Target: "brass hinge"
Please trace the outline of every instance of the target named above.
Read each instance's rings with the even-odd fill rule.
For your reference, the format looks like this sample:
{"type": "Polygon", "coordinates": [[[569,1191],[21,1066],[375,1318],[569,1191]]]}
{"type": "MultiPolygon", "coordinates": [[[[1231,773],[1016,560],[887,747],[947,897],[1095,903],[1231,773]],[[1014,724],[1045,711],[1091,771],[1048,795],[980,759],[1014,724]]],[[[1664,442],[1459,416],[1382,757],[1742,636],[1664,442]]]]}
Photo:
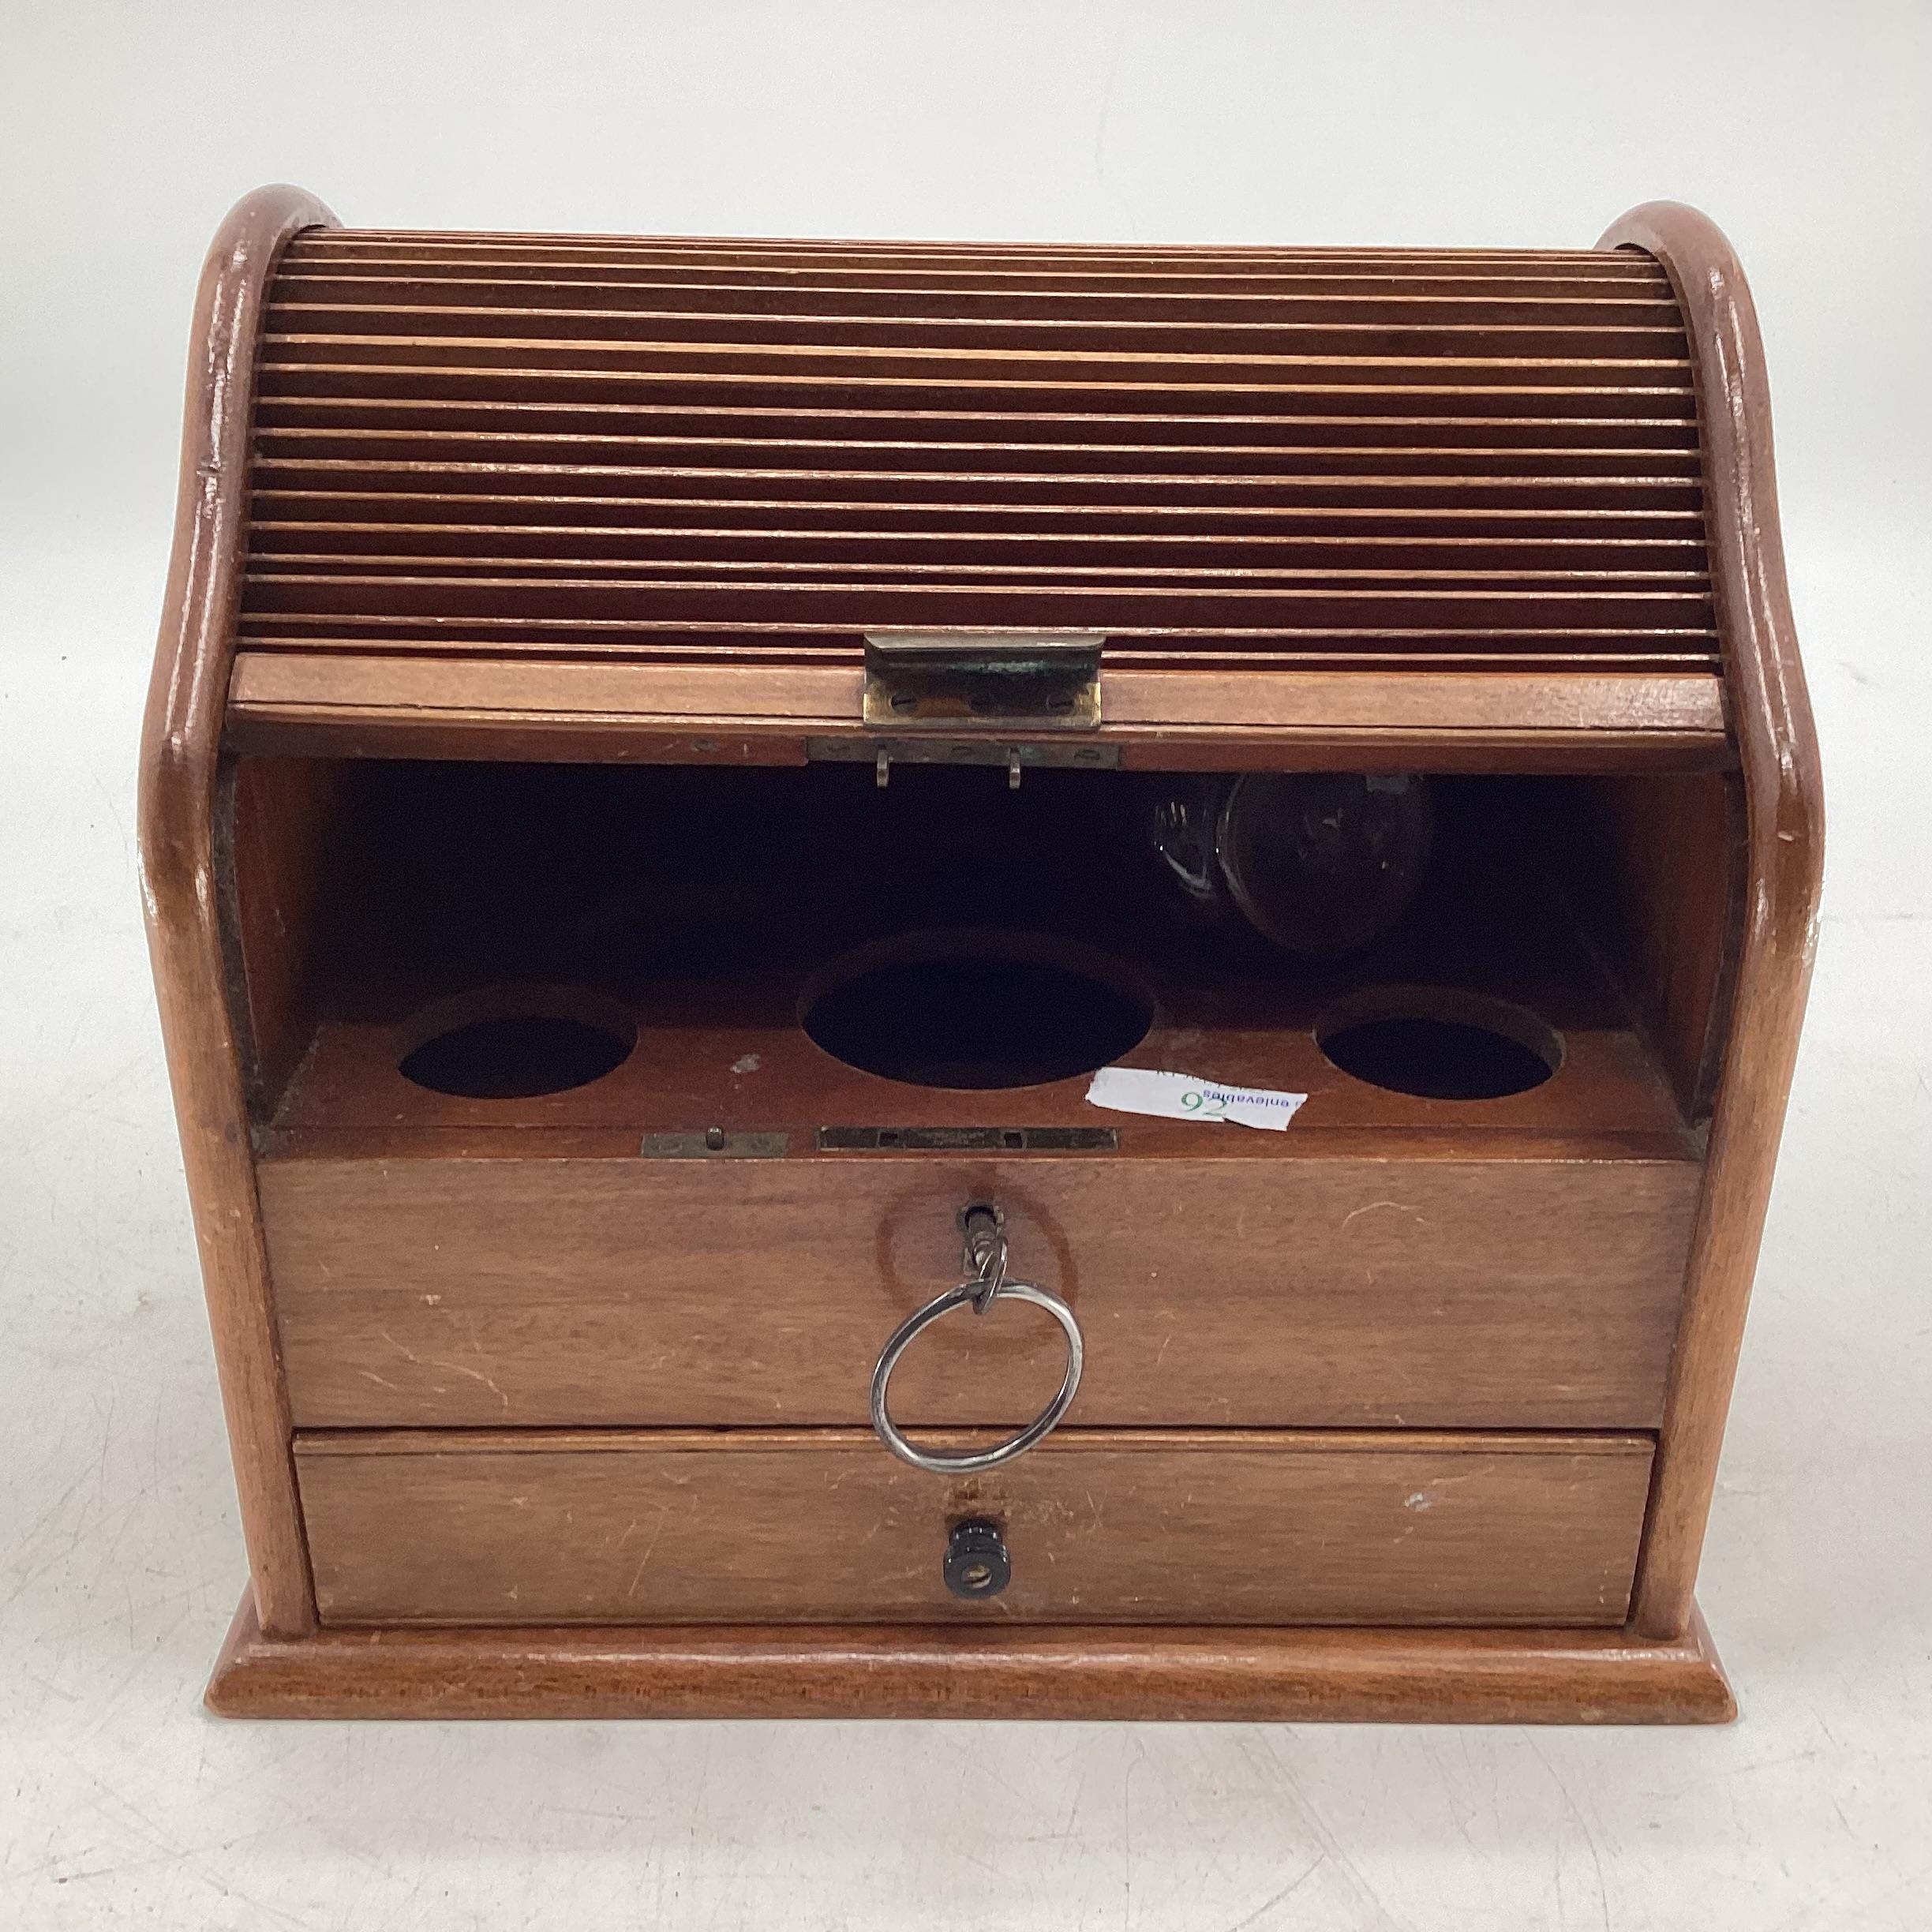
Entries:
{"type": "Polygon", "coordinates": [[[821,1126],[815,1137],[819,1152],[1028,1152],[1117,1151],[1118,1132],[1112,1128],[1074,1127],[889,1127],[867,1126],[821,1126]]]}
{"type": "Polygon", "coordinates": [[[784,1157],[789,1148],[789,1136],[781,1132],[729,1130],[715,1126],[707,1129],[646,1134],[642,1138],[638,1153],[646,1159],[771,1159],[784,1157]]]}

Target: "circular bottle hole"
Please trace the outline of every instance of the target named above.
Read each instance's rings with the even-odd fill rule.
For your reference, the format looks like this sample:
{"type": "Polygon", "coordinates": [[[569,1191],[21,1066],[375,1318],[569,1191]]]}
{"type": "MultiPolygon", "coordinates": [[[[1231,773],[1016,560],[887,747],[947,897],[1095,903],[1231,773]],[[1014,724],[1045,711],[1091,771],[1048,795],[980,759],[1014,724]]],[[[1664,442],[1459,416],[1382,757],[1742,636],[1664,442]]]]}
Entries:
{"type": "Polygon", "coordinates": [[[515,987],[482,989],[436,1002],[421,1010],[400,1030],[396,1061],[402,1076],[432,1091],[472,1099],[519,1099],[568,1091],[601,1078],[622,1064],[635,1046],[636,1033],[631,1016],[614,1002],[577,987],[515,987]]]}
{"type": "Polygon", "coordinates": [[[1447,989],[1392,988],[1360,994],[1330,1009],[1316,1024],[1316,1042],[1331,1063],[1357,1080],[1385,1089],[1423,1098],[1454,1100],[1493,1099],[1530,1090],[1548,1080],[1562,1065],[1564,1050],[1560,1035],[1530,1009],[1500,1000],[1447,989]]]}
{"type": "Polygon", "coordinates": [[[1118,961],[1072,942],[1020,934],[942,931],[885,941],[844,956],[808,987],[800,1003],[800,1022],[809,1037],[827,1054],[861,1071],[914,1084],[950,1089],[1009,1089],[1071,1078],[1110,1063],[1144,1038],[1154,1014],[1152,998],[1118,961]]]}

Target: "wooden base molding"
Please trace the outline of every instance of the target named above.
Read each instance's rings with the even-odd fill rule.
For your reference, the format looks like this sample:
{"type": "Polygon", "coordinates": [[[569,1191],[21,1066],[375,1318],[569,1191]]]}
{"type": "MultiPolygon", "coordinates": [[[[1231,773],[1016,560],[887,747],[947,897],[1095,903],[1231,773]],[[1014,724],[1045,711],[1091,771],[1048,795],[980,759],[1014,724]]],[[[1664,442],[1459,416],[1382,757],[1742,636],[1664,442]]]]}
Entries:
{"type": "Polygon", "coordinates": [[[868,1627],[328,1631],[295,1639],[265,1638],[245,1594],[208,1688],[208,1708],[227,1717],[328,1719],[899,1718],[1604,1724],[1724,1723],[1736,1715],[1729,1687],[1700,1616],[1677,1641],[1645,1642],[1620,1631],[1173,1628],[983,1630],[868,1627]]]}

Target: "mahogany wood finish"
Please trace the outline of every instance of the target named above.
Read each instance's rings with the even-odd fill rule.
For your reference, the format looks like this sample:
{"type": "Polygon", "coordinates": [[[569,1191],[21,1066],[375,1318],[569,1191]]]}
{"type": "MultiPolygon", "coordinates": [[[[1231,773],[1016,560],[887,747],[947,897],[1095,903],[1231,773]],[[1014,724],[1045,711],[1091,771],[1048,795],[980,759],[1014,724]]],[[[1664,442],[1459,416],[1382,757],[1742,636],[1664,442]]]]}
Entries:
{"type": "MultiPolygon", "coordinates": [[[[1518,255],[451,237],[330,231],[299,238],[276,275],[263,343],[236,721],[283,749],[305,728],[393,750],[652,715],[732,732],[773,714],[856,729],[858,635],[892,624],[1104,628],[1108,733],[1158,749],[1168,728],[1294,727],[1311,756],[1335,728],[1394,734],[1406,755],[1440,736],[1500,769],[1526,739],[1554,758],[1601,762],[1604,732],[1655,734],[1664,756],[1708,759],[1723,736],[1691,373],[1682,320],[1653,264],[1598,252],[1518,255]]],[[[782,732],[753,740],[782,759],[782,732]]]]}
{"type": "Polygon", "coordinates": [[[1094,1720],[1609,1724],[1725,1723],[1736,1707],[1701,1619],[1680,1639],[1653,1642],[1612,1630],[1029,1627],[1022,1631],[927,1626],[326,1630],[294,1643],[264,1638],[245,1598],[230,1629],[208,1689],[211,1708],[234,1717],[500,1719],[539,1713],[556,1718],[873,1718],[1094,1720]]]}
{"type": "Polygon", "coordinates": [[[1619,1625],[1624,1620],[1653,1451],[1645,1436],[1110,1432],[1064,1429],[1015,1463],[973,1477],[941,1480],[882,1457],[871,1430],[445,1434],[421,1431],[298,1436],[297,1457],[324,1624],[879,1622],[1619,1625]],[[1012,1558],[1012,1582],[990,1600],[957,1599],[941,1576],[950,1525],[972,1515],[998,1521],[1012,1558]]]}
{"type": "MultiPolygon", "coordinates": [[[[143,889],[252,1574],[209,1700],[234,1715],[894,1715],[1714,1721],[1734,1708],[1691,1595],[1810,969],[1822,853],[1817,757],[1782,577],[1762,356],[1743,279],[1717,230],[1687,209],[1640,208],[1589,252],[1184,249],[456,236],[343,231],[306,195],[271,189],[242,204],[216,240],[200,295],[175,550],[142,751],[143,889]],[[1142,948],[1114,876],[1048,837],[1128,776],[1034,773],[1019,818],[934,796],[935,837],[732,873],[702,837],[683,857],[720,885],[923,919],[989,852],[1047,870],[982,919],[1114,949],[1154,1017],[1127,1061],[1311,1095],[1285,1134],[1096,1114],[1080,1078],[990,1092],[906,1085],[833,1061],[800,1026],[813,944],[706,978],[579,974],[567,943],[635,846],[669,852],[679,918],[677,785],[736,788],[738,818],[802,828],[859,825],[829,749],[861,740],[861,634],[892,625],[1103,633],[1096,752],[1125,772],[1327,769],[1441,774],[1432,882],[1395,940],[1336,972],[1222,972],[1142,948]],[[909,1470],[864,1431],[866,1376],[886,1331],[960,1266],[955,1213],[972,1197],[1006,1208],[1016,1270],[1065,1292],[1088,1333],[1088,1375],[1065,1428],[1016,1463],[965,1480],[909,1470]],[[1541,1085],[1493,1101],[1422,1099],[1346,1076],[1314,1037],[1334,998],[1398,983],[1518,1001],[1556,1032],[1561,1062],[1541,1085]],[[613,1072],[570,1090],[508,1101],[429,1091],[399,1072],[425,1002],[534,977],[572,983],[638,1035],[613,1072]],[[819,1128],[1115,1129],[1106,1151],[822,1151],[819,1128]],[[939,1587],[945,1533],[969,1513],[999,1519],[1016,1555],[1005,1595],[960,1605],[939,1587]],[[772,1159],[670,1159],[646,1140],[713,1129],[784,1136],[772,1159]],[[979,844],[935,836],[960,811],[985,815],[979,844]]],[[[1010,1425],[1057,1373],[1030,1314],[1012,1308],[908,1356],[895,1411],[923,1431],[1010,1425]]]]}
{"type": "MultiPolygon", "coordinates": [[[[1252,1163],[1279,1155],[1275,1143],[1224,1136],[1208,1151],[1195,1123],[1131,1117],[1099,1120],[1086,1102],[1087,1076],[998,1091],[911,1087],[836,1062],[799,1029],[797,974],[747,975],[728,990],[661,985],[634,998],[646,1028],[624,1064],[593,1085],[530,1097],[508,1118],[501,1102],[431,1092],[400,1074],[395,1045],[421,997],[419,988],[363,986],[361,1012],[322,1014],[305,1043],[305,1058],[279,1096],[264,1151],[294,1155],[342,1151],[344,1135],[468,1129],[472,1136],[581,1129],[598,1151],[636,1154],[639,1134],[705,1125],[791,1131],[803,1159],[815,1129],[826,1125],[1111,1126],[1136,1156],[1252,1163]],[[757,1066],[721,1078],[732,1064],[754,1054],[757,1066]]],[[[1502,980],[1493,990],[1542,1013],[1564,1035],[1565,1064],[1549,1081],[1488,1103],[1475,1121],[1431,1100],[1350,1080],[1324,1057],[1311,1030],[1329,1000],[1268,986],[1193,993],[1170,982],[1147,1037],[1121,1056],[1122,1064],[1183,1065],[1188,1051],[1212,1057],[1218,1079],[1310,1095],[1297,1124],[1316,1133],[1421,1134],[1421,1157],[1440,1158],[1458,1129],[1480,1149],[1503,1138],[1500,1151],[1574,1159],[1616,1151],[1635,1158],[1689,1158],[1690,1147],[1664,1073],[1625,1017],[1587,998],[1528,977],[1502,980]]],[[[1386,1139],[1370,1152],[1383,1159],[1413,1150],[1386,1139]]],[[[485,967],[473,983],[486,986],[500,977],[485,967]]]]}
{"type": "Polygon", "coordinates": [[[1626,989],[1642,1030],[1667,1068],[1683,1112],[1692,1121],[1709,1117],[1724,1039],[1724,1018],[1733,986],[1745,861],[1743,796],[1736,774],[1657,773],[1642,779],[1608,778],[1587,783],[1576,818],[1585,863],[1555,868],[1574,915],[1606,954],[1624,962],[1626,989]]]}
{"type": "Polygon", "coordinates": [[[1688,324],[1703,425],[1715,591],[1736,723],[1746,809],[1745,889],[1732,1016],[1711,1123],[1704,1193],[1676,1349],[1634,1620],[1646,1635],[1676,1637],[1690,1627],[1695,1579],[1814,957],[1823,864],[1822,784],[1816,737],[1787,588],[1777,498],[1769,385],[1755,310],[1742,269],[1723,234],[1698,212],[1668,202],[1638,208],[1607,231],[1601,246],[1651,255],[1668,274],[1688,324]]]}
{"type": "MultiPolygon", "coordinates": [[[[270,1160],[260,1170],[284,1359],[296,1423],[305,1428],[865,1423],[869,1376],[886,1337],[960,1272],[957,1211],[977,1199],[1004,1204],[1016,1271],[1069,1300],[1087,1338],[1078,1417],[1083,1426],[1654,1428],[1659,1420],[1698,1178],[1692,1161],[1302,1158],[1287,1177],[1275,1162],[1030,1156],[1013,1160],[867,1155],[737,1162],[517,1157],[270,1160]],[[1157,1217],[1140,1211],[1150,1187],[1167,1204],[1157,1217]]],[[[1017,1305],[983,1322],[946,1324],[909,1354],[894,1382],[894,1412],[905,1422],[1022,1425],[1058,1386],[1062,1350],[1056,1327],[1017,1305]]]]}
{"type": "Polygon", "coordinates": [[[333,221],[322,204],[295,189],[267,189],[239,204],[215,239],[202,275],[194,320],[178,515],[163,623],[143,728],[139,798],[140,877],[161,1017],[234,1462],[240,1511],[261,1628],[272,1636],[294,1635],[314,1627],[306,1552],[294,1488],[286,1400],[275,1346],[273,1315],[256,1206],[238,1034],[241,1008],[230,982],[216,836],[221,742],[245,552],[251,410],[267,286],[278,256],[293,236],[333,221]]]}
{"type": "Polygon", "coordinates": [[[327,761],[245,759],[234,762],[218,812],[215,830],[234,929],[230,965],[240,990],[238,1015],[246,1029],[242,1057],[250,1080],[252,1110],[260,1114],[283,1091],[310,1044],[319,1017],[316,999],[326,949],[320,932],[321,908],[340,886],[343,857],[336,845],[349,773],[327,761]]]}
{"type": "MultiPolygon", "coordinates": [[[[1720,683],[1707,674],[1573,668],[1560,677],[1503,669],[1253,670],[1233,658],[1208,679],[1184,671],[1103,669],[1103,723],[1095,739],[1140,768],[1408,769],[1629,769],[1633,758],[1661,769],[1698,769],[1731,764],[1720,683]]],[[[573,758],[601,761],[789,764],[803,762],[807,736],[863,736],[858,721],[863,676],[856,667],[765,668],[747,693],[741,669],[721,666],[402,657],[369,651],[347,656],[290,649],[245,653],[238,662],[231,695],[232,743],[242,751],[442,758],[573,758]]]]}

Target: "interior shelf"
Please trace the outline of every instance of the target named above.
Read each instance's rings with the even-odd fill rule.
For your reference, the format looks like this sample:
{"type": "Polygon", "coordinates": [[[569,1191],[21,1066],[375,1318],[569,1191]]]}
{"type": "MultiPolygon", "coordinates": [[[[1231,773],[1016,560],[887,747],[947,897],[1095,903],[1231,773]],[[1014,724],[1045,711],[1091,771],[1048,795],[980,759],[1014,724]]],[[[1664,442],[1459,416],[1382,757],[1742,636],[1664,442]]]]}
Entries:
{"type": "MultiPolygon", "coordinates": [[[[1368,949],[1332,964],[1290,961],[1227,930],[1193,930],[1164,907],[1110,776],[1039,771],[1009,792],[1003,772],[908,766],[882,792],[865,767],[749,771],[362,762],[328,768],[328,809],[313,813],[328,859],[313,908],[303,997],[291,1000],[279,1066],[264,1062],[257,1132],[266,1154],[636,1154],[646,1135],[782,1133],[791,1159],[849,1158],[820,1148],[821,1129],[1108,1129],[1134,1155],[1238,1159],[1361,1151],[1368,1138],[1447,1157],[1696,1159],[1698,1148],[1670,1069],[1553,888],[1522,788],[1552,781],[1439,780],[1435,854],[1422,891],[1398,926],[1368,949]],[[1030,1052],[1075,1061],[1017,1084],[958,1085],[941,1058],[922,1079],[888,1077],[828,1052],[822,1000],[867,964],[901,972],[994,959],[992,983],[966,984],[998,1032],[1032,1000],[1060,1001],[1008,1043],[1021,1074],[1030,1052]],[[1397,1091],[1349,1073],[1331,1057],[1338,1020],[1387,1008],[1466,1017],[1470,1001],[1504,1002],[1555,1067],[1523,1091],[1472,1099],[1397,1091]],[[1310,1096],[1286,1133],[1120,1114],[1088,1102],[1091,1067],[1105,1061],[1310,1096]],[[536,1021],[535,1050],[587,1050],[562,1091],[486,1094],[440,1090],[449,1046],[464,1026],[521,1016],[536,1021]]],[[[846,996],[848,1023],[891,1005],[887,982],[868,982],[846,996]]]]}

